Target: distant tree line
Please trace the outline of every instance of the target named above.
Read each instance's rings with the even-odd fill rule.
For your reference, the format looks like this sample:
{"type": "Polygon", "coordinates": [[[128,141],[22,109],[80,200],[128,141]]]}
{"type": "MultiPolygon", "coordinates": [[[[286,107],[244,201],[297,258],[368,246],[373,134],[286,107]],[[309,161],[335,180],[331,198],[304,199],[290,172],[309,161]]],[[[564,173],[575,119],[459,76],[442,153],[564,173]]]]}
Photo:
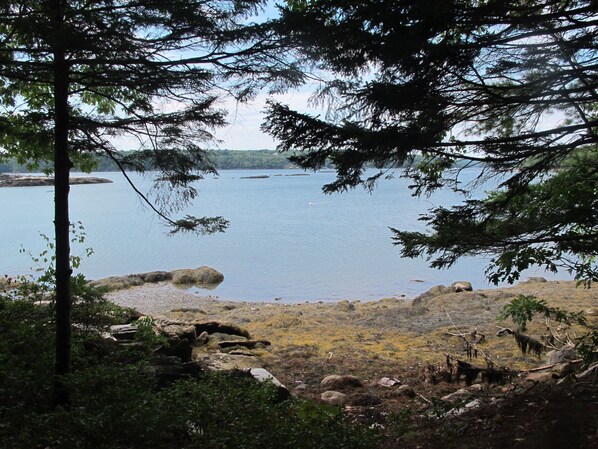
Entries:
{"type": "MultiPolygon", "coordinates": [[[[262,149],[263,150],[212,150],[208,152],[209,158],[218,170],[241,169],[283,169],[298,168],[298,165],[288,160],[294,153],[282,153],[278,151],[262,149]]],[[[19,162],[13,158],[4,158],[0,157],[0,173],[12,173],[41,172],[51,170],[51,163],[37,163],[37,165],[19,162]]],[[[92,172],[118,172],[119,168],[113,159],[101,155],[97,155],[93,164],[92,172]]],[[[335,165],[328,159],[322,168],[333,169],[335,165]]],[[[80,171],[88,171],[87,168],[75,165],[75,170],[80,171]]],[[[146,162],[145,171],[154,169],[149,162],[146,162]]],[[[120,152],[124,156],[132,155],[133,152],[120,152]]],[[[373,168],[375,164],[369,163],[364,168],[373,168]]],[[[462,167],[467,164],[456,164],[462,167]]]]}
{"type": "MultiPolygon", "coordinates": [[[[265,150],[213,150],[208,153],[211,160],[217,169],[221,170],[234,169],[284,169],[296,167],[297,166],[288,160],[289,154],[283,154],[277,151],[265,150]]],[[[0,159],[0,172],[18,172],[41,171],[49,168],[51,164],[39,164],[35,166],[24,163],[20,163],[13,158],[0,159]]],[[[95,161],[93,171],[98,172],[103,172],[120,171],[114,160],[104,156],[98,155],[95,161]]],[[[152,170],[154,167],[148,162],[147,170],[152,170]]]]}

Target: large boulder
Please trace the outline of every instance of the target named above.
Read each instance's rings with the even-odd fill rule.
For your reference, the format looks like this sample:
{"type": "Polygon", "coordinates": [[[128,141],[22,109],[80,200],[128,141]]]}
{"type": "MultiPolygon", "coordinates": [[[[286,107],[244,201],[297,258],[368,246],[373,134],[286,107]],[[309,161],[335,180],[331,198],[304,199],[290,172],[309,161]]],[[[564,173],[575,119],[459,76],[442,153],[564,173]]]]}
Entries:
{"type": "Polygon", "coordinates": [[[419,306],[423,302],[432,298],[445,294],[452,293],[469,292],[473,290],[472,284],[467,281],[458,281],[453,283],[447,287],[443,285],[438,285],[431,288],[427,291],[414,298],[411,306],[419,306]]]}
{"type": "Polygon", "coordinates": [[[138,331],[138,327],[136,325],[128,324],[122,325],[114,325],[110,326],[110,334],[116,339],[121,341],[124,340],[129,341],[134,340],[136,335],[138,331]]]}
{"type": "Polygon", "coordinates": [[[141,276],[137,274],[132,275],[118,276],[114,276],[93,281],[89,284],[95,287],[100,287],[108,291],[112,291],[124,289],[144,284],[144,280],[141,276]]]}
{"type": "Polygon", "coordinates": [[[568,362],[578,359],[580,357],[574,347],[569,346],[565,346],[559,349],[550,351],[546,354],[548,364],[556,364],[568,362]]]}
{"type": "Polygon", "coordinates": [[[459,281],[455,282],[449,287],[452,292],[459,292],[472,291],[473,289],[472,285],[470,282],[466,281],[459,281]]]}
{"type": "Polygon", "coordinates": [[[170,272],[162,271],[155,271],[143,273],[120,276],[114,276],[93,281],[89,285],[102,288],[108,291],[114,291],[142,285],[146,283],[156,283],[160,282],[171,281],[175,284],[192,285],[216,285],[223,281],[224,277],[223,274],[212,268],[205,266],[195,269],[183,269],[170,272]]]}
{"type": "Polygon", "coordinates": [[[260,382],[271,382],[277,389],[279,397],[277,398],[280,400],[285,400],[290,397],[290,393],[288,389],[274,376],[264,368],[251,368],[246,370],[253,378],[260,382]]]}
{"type": "Polygon", "coordinates": [[[424,301],[437,296],[448,293],[452,290],[444,285],[437,285],[413,299],[412,305],[414,307],[419,305],[424,301]]]}
{"type": "Polygon", "coordinates": [[[203,266],[196,269],[186,269],[176,270],[172,272],[172,280],[173,284],[182,285],[213,285],[221,283],[224,279],[224,275],[211,267],[203,266]]]}
{"type": "Polygon", "coordinates": [[[322,386],[327,388],[336,390],[340,389],[357,388],[363,387],[363,385],[359,378],[355,376],[349,375],[329,375],[324,378],[321,382],[322,386]]]}
{"type": "Polygon", "coordinates": [[[144,282],[149,283],[154,283],[166,281],[170,281],[174,275],[172,273],[164,271],[152,271],[154,272],[143,273],[139,275],[142,278],[144,282]]]}

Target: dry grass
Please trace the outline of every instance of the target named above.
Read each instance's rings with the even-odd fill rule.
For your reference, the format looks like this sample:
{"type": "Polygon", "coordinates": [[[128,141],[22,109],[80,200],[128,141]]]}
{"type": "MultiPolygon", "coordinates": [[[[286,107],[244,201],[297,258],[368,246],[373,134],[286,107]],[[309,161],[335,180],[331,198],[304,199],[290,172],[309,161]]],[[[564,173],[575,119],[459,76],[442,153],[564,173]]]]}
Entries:
{"type": "MultiPolygon", "coordinates": [[[[254,338],[270,340],[273,344],[263,362],[284,381],[315,383],[317,377],[335,373],[357,375],[369,381],[381,376],[404,375],[405,370],[428,363],[442,364],[446,353],[465,359],[464,346],[461,338],[448,335],[460,332],[469,332],[475,328],[486,336],[486,341],[478,345],[479,352],[490,356],[497,365],[526,370],[542,363],[537,357],[520,354],[512,337],[496,337],[497,326],[512,326],[510,322],[498,323],[496,318],[504,305],[519,294],[533,295],[545,300],[552,306],[572,311],[586,310],[591,321],[596,322],[596,315],[592,315],[598,308],[598,290],[577,288],[573,282],[535,282],[520,284],[510,288],[446,294],[425,300],[415,307],[407,300],[391,298],[373,302],[310,303],[293,305],[278,303],[229,303],[214,301],[207,303],[200,311],[173,311],[166,314],[172,318],[187,320],[215,320],[233,323],[247,328],[254,338]]],[[[539,319],[529,328],[529,334],[539,339],[545,331],[545,324],[539,319]]],[[[475,364],[484,365],[482,357],[475,364]]]]}

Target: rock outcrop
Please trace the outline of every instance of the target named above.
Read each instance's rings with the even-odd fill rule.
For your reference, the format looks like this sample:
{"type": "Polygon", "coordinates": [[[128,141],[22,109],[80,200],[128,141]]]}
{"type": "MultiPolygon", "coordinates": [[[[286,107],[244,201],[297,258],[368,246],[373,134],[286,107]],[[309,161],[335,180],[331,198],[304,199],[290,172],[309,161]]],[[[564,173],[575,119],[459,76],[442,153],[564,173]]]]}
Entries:
{"type": "MultiPolygon", "coordinates": [[[[248,331],[235,325],[217,322],[191,322],[170,320],[158,317],[150,320],[154,333],[163,337],[163,341],[154,349],[151,364],[146,370],[155,375],[160,386],[179,379],[196,378],[207,369],[228,371],[242,368],[247,364],[251,365],[253,377],[260,381],[269,380],[276,385],[282,398],[287,398],[290,392],[271,375],[255,367],[257,353],[252,351],[268,347],[271,343],[266,340],[252,340],[248,331]],[[228,354],[235,348],[244,349],[242,354],[228,354]]],[[[139,327],[136,322],[129,324],[110,326],[110,332],[103,335],[106,340],[112,342],[118,347],[131,347],[138,344],[136,340],[139,327]]]]}
{"type": "Polygon", "coordinates": [[[458,281],[453,283],[447,287],[443,285],[438,285],[431,288],[427,291],[421,294],[414,299],[412,303],[413,306],[418,306],[424,301],[437,296],[445,294],[452,293],[469,292],[473,290],[472,284],[467,281],[458,281]]]}
{"type": "MultiPolygon", "coordinates": [[[[54,185],[54,178],[50,176],[19,175],[7,174],[0,174],[0,187],[19,187],[42,186],[50,186],[54,185]]],[[[112,181],[108,179],[96,177],[74,177],[70,178],[70,185],[89,184],[112,183],[112,181]]]]}
{"type": "Polygon", "coordinates": [[[363,384],[360,379],[355,376],[351,375],[329,375],[324,378],[321,382],[322,386],[330,389],[339,390],[358,388],[363,387],[363,384]]]}
{"type": "Polygon", "coordinates": [[[224,275],[211,267],[203,266],[196,269],[188,269],[176,270],[172,272],[172,280],[173,284],[206,285],[213,285],[221,283],[224,279],[224,275]]]}
{"type": "Polygon", "coordinates": [[[163,271],[158,271],[120,276],[114,276],[89,282],[91,285],[104,288],[108,291],[114,291],[142,285],[146,283],[155,283],[168,281],[172,281],[173,284],[182,285],[209,286],[216,285],[223,281],[224,275],[211,267],[203,266],[196,269],[182,269],[169,272],[163,271]]]}

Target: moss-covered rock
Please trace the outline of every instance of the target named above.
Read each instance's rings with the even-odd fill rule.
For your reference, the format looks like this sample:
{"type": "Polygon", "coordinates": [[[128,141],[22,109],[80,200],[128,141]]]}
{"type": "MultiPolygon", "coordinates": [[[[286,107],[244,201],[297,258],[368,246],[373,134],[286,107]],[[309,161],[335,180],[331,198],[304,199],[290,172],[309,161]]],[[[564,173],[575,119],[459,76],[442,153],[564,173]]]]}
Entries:
{"type": "MultiPolygon", "coordinates": [[[[133,274],[122,276],[113,276],[89,282],[93,286],[100,287],[108,291],[114,291],[142,285],[146,283],[156,283],[160,282],[171,281],[175,284],[184,285],[216,285],[223,281],[224,275],[211,267],[203,266],[196,269],[183,269],[170,272],[162,271],[154,271],[145,273],[133,274]]],[[[2,288],[2,284],[0,284],[0,289],[2,288]]]]}
{"type": "Polygon", "coordinates": [[[135,275],[118,276],[114,276],[93,281],[89,282],[91,286],[103,288],[107,291],[113,291],[120,290],[128,288],[135,286],[144,285],[144,280],[140,275],[134,274],[135,275]]]}
{"type": "Polygon", "coordinates": [[[172,283],[178,285],[184,284],[193,285],[213,285],[221,283],[224,279],[224,275],[211,267],[203,266],[196,269],[186,269],[176,270],[172,272],[172,283]]]}
{"type": "Polygon", "coordinates": [[[161,271],[155,271],[151,272],[140,274],[144,282],[150,283],[154,283],[172,280],[173,275],[171,272],[161,271]]]}

